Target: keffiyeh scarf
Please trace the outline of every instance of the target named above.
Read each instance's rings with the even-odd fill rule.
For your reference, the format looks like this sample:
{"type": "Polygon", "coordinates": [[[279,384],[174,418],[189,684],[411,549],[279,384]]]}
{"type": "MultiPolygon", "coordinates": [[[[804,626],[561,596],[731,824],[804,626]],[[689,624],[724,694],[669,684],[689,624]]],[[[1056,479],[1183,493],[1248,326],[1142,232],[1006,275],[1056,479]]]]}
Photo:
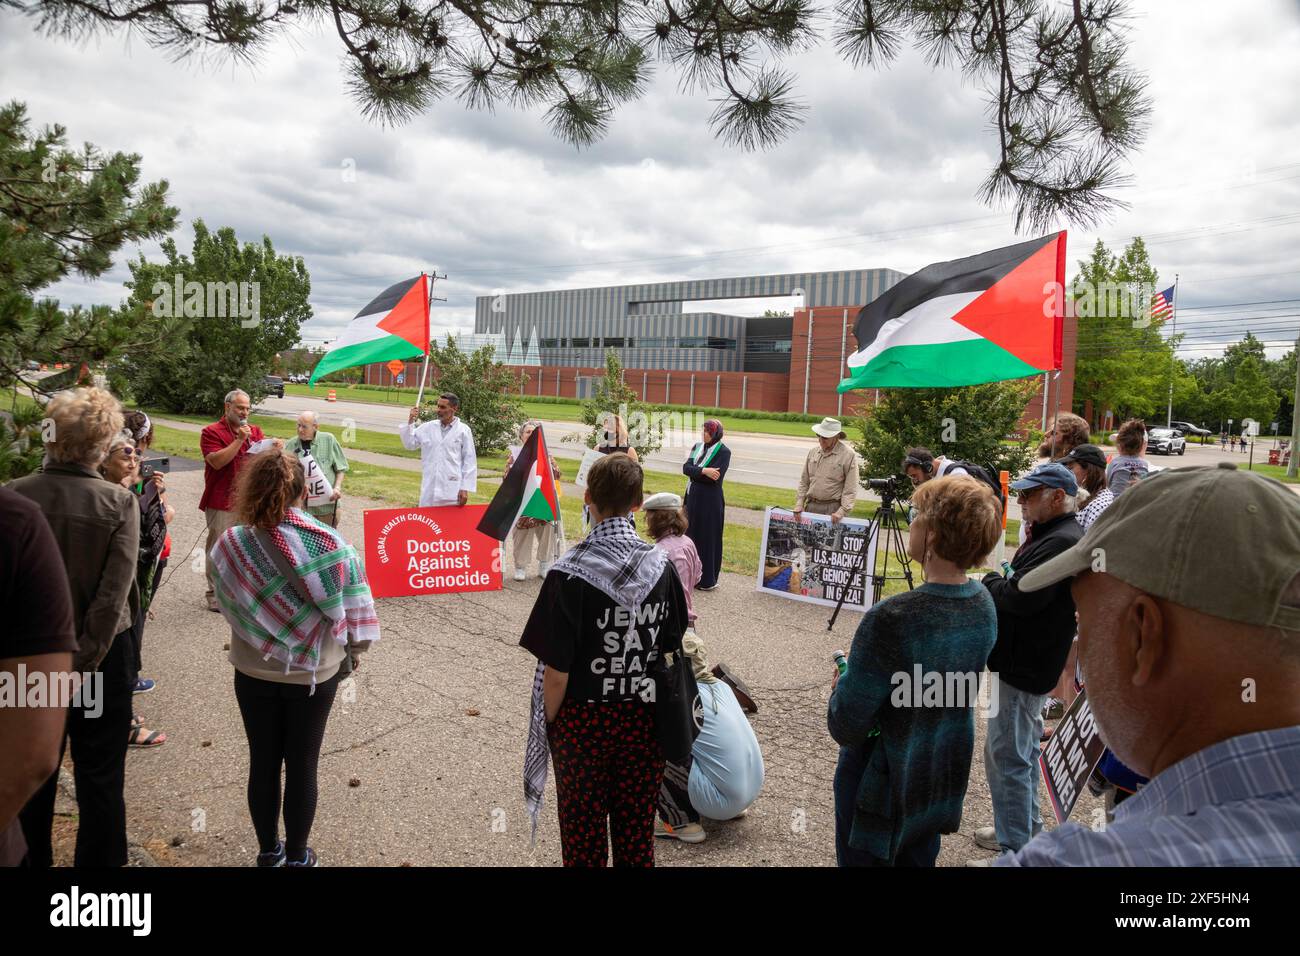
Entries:
{"type": "Polygon", "coordinates": [[[355,550],[338,533],[298,509],[290,509],[282,523],[267,534],[306,586],[311,601],[304,602],[293,583],[283,577],[251,526],[238,525],[225,531],[210,553],[216,570],[216,592],[220,609],[236,636],[252,645],[265,658],[283,662],[286,674],[292,669],[311,671],[314,677],[326,640],[341,644],[379,640],[380,631],[373,599],[355,550]]]}
{"type": "MultiPolygon", "coordinates": [[[[612,517],[601,522],[582,540],[556,562],[553,571],[579,578],[596,588],[623,607],[634,610],[641,605],[660,579],[668,560],[664,552],[639,537],[626,517],[612,517]]],[[[532,827],[530,845],[534,845],[547,777],[549,750],[543,690],[544,663],[539,660],[533,682],[530,723],[524,770],[524,792],[532,827]]],[[[635,614],[629,627],[635,628],[635,614]]]]}

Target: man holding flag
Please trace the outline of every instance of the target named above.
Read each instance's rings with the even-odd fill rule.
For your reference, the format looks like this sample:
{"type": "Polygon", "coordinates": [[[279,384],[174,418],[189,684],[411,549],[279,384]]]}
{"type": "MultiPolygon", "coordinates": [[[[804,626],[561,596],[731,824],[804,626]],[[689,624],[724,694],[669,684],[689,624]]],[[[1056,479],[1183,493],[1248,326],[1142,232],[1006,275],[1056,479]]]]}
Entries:
{"type": "Polygon", "coordinates": [[[412,407],[407,424],[399,430],[403,446],[409,450],[420,450],[423,468],[420,507],[466,505],[469,494],[477,490],[477,463],[473,437],[470,428],[456,416],[461,402],[454,393],[446,392],[438,397],[436,420],[417,425],[419,406],[412,407]]]}

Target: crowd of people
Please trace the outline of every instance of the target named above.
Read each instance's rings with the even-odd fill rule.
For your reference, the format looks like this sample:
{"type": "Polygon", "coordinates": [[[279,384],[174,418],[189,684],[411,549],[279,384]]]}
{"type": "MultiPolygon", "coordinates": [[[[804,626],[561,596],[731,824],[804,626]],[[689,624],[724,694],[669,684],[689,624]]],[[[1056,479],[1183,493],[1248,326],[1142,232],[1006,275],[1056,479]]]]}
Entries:
{"type": "MultiPolygon", "coordinates": [[[[1079,416],[1058,415],[1039,452],[1044,461],[1012,483],[1021,513],[1021,544],[1003,568],[974,576],[1002,536],[1005,505],[985,468],[913,447],[899,465],[914,484],[907,550],[924,578],[920,587],[878,601],[860,619],[845,666],[831,675],[826,728],[840,750],[833,781],[836,861],[845,866],[934,866],[943,836],[960,829],[974,755],[977,695],[972,691],[934,701],[896,692],[899,675],[957,675],[945,686],[974,689],[987,669],[991,700],[983,756],[993,824],[974,828],[975,843],[1000,854],[973,864],[1300,864],[1300,501],[1279,483],[1230,465],[1154,472],[1145,463],[1146,427],[1136,419],[1119,427],[1118,453],[1108,460],[1079,416]],[[1086,688],[1107,749],[1092,781],[1114,815],[1102,831],[1070,824],[1043,830],[1037,764],[1048,721],[1086,688]]],[[[536,562],[542,582],[519,644],[536,658],[524,771],[525,797],[535,829],[552,769],[565,865],[652,865],[656,838],[699,844],[713,827],[744,816],[764,786],[764,756],[747,714],[754,701],[708,654],[695,594],[719,586],[729,451],[720,421],[708,420],[682,466],[687,492],[645,494],[643,471],[623,424],[615,418],[582,489],[590,530],[569,548],[547,522],[519,523],[512,532],[517,580],[536,562]]],[[[57,769],[70,748],[79,810],[75,865],[120,866],[127,862],[125,776],[128,747],[159,748],[168,738],[134,712],[133,697],[151,690],[143,634],[171,552],[166,474],[148,465],[153,423],[100,388],[75,388],[50,400],[44,468],[0,490],[0,581],[18,614],[0,666],[87,676],[84,700],[66,710],[22,708],[3,714],[7,764],[0,776],[0,863],[50,866],[57,769]]],[[[206,602],[230,627],[229,663],[248,750],[247,802],[259,866],[312,867],[320,861],[311,844],[321,747],[337,690],[381,632],[360,556],[338,529],[347,455],[308,411],[288,444],[249,423],[250,397],[238,388],[226,395],[221,418],[203,429],[206,602]]],[[[399,438],[422,457],[421,506],[464,507],[478,486],[474,438],[452,393],[441,394],[432,422],[413,409],[399,438]]],[[[799,483],[794,512],[843,520],[857,503],[857,465],[839,420],[819,422],[799,483]]],[[[517,434],[522,447],[539,423],[527,422],[517,434]]]]}

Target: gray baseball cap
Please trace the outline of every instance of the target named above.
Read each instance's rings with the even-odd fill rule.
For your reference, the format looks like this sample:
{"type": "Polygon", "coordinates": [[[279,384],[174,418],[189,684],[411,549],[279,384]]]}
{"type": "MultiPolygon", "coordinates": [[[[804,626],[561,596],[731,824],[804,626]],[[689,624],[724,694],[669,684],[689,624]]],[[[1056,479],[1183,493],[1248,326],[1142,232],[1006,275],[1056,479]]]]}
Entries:
{"type": "Polygon", "coordinates": [[[1283,604],[1283,596],[1300,571],[1300,497],[1280,482],[1252,472],[1239,471],[1234,463],[1222,462],[1216,467],[1166,469],[1128,487],[1097,519],[1081,540],[1068,550],[1019,578],[1020,591],[1037,591],[1089,569],[1107,573],[1144,592],[1209,615],[1247,624],[1300,630],[1300,599],[1283,604]]]}

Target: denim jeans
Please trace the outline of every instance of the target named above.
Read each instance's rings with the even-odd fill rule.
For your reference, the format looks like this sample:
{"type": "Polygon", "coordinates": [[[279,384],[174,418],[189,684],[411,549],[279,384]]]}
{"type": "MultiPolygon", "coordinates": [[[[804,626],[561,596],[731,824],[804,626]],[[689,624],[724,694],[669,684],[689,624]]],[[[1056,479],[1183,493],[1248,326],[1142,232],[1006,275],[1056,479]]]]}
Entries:
{"type": "Polygon", "coordinates": [[[1043,725],[1042,712],[1045,696],[1027,693],[1011,686],[999,677],[998,713],[987,721],[984,757],[986,774],[993,806],[996,837],[1003,851],[1018,851],[1043,828],[1037,794],[1039,773],[1038,762],[1043,725]]]}

